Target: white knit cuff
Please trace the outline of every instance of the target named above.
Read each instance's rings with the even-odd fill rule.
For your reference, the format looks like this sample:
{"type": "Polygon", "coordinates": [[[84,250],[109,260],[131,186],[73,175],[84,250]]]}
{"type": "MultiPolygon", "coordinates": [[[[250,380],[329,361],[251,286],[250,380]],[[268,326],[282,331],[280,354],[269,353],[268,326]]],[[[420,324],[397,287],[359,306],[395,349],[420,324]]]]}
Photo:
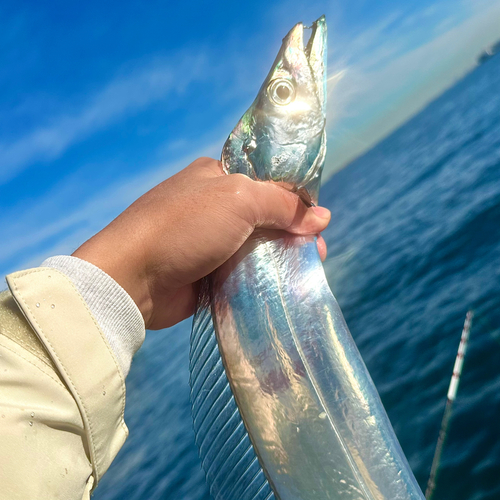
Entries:
{"type": "Polygon", "coordinates": [[[67,276],[73,283],[85,301],[94,316],[113,351],[123,373],[126,378],[130,368],[131,362],[134,355],[141,346],[145,338],[145,326],[143,318],[136,304],[126,291],[113,279],[99,268],[88,262],[72,256],[56,256],[47,259],[42,263],[42,267],[50,267],[58,270],[67,276]]]}

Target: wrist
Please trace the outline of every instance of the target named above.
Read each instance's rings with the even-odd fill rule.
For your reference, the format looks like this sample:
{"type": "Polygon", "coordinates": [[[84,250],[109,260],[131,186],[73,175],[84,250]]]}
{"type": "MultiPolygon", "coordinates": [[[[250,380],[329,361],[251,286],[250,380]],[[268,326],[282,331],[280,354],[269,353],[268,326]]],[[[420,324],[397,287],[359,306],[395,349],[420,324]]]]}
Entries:
{"type": "Polygon", "coordinates": [[[145,336],[145,327],[143,317],[135,303],[128,293],[111,277],[101,269],[90,263],[74,256],[62,256],[48,257],[41,266],[56,269],[69,279],[80,294],[108,342],[125,377],[128,373],[133,356],[143,343],[145,336]]]}
{"type": "Polygon", "coordinates": [[[112,244],[112,242],[106,242],[100,233],[80,246],[72,255],[73,256],[90,263],[102,270],[120,285],[128,294],[134,302],[142,315],[145,324],[147,328],[151,318],[153,309],[153,302],[149,290],[149,284],[147,275],[145,271],[145,266],[141,266],[141,261],[146,262],[137,253],[137,249],[132,252],[128,251],[129,244],[112,244]]]}

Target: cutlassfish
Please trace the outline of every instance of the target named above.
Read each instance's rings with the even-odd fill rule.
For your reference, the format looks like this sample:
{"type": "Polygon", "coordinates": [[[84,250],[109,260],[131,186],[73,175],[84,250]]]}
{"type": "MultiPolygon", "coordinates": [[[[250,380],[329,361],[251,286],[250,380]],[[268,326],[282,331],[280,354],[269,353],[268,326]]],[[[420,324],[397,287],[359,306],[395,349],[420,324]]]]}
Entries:
{"type": "MultiPolygon", "coordinates": [[[[374,385],[351,336],[340,309],[327,283],[314,238],[290,235],[283,232],[264,231],[253,235],[233,257],[206,280],[193,324],[190,358],[192,411],[197,444],[212,496],[217,500],[311,500],[345,499],[352,500],[423,500],[423,496],[401,449],[374,385]]],[[[326,149],[325,119],[327,31],[325,17],[313,23],[311,37],[304,48],[304,26],[299,22],[285,37],[277,57],[254,102],[231,133],[223,148],[222,163],[226,174],[242,173],[255,180],[284,182],[298,192],[306,203],[316,204],[326,149]]]]}

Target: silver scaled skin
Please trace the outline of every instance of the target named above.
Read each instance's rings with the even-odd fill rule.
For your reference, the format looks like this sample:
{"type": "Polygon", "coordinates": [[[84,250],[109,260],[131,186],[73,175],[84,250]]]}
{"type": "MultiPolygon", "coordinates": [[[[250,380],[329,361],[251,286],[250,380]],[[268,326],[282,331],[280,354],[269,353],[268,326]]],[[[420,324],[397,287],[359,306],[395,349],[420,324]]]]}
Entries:
{"type": "MultiPolygon", "coordinates": [[[[298,237],[280,232],[262,231],[256,233],[233,257],[208,279],[194,322],[191,349],[191,378],[194,427],[202,461],[213,498],[224,500],[255,499],[306,500],[346,499],[351,500],[423,500],[423,496],[398,442],[373,383],[349,332],[341,311],[329,288],[313,237],[298,237]]],[[[313,24],[311,38],[304,49],[302,24],[297,24],[285,38],[278,56],[255,101],[232,132],[223,149],[222,162],[227,174],[242,173],[254,179],[285,182],[309,203],[316,203],[326,148],[325,128],[326,72],[326,23],[323,16],[313,24]]]]}

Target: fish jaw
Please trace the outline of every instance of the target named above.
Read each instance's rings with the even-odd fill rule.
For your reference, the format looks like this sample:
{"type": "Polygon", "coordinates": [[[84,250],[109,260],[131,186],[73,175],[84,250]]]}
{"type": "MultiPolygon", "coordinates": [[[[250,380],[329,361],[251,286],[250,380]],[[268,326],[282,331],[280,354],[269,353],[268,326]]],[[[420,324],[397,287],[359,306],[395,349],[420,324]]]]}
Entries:
{"type": "Polygon", "coordinates": [[[326,152],[325,116],[326,100],[326,66],[327,32],[325,19],[323,15],[312,25],[312,35],[304,48],[304,27],[302,23],[296,24],[285,37],[274,63],[255,100],[231,133],[223,148],[222,163],[226,173],[242,173],[256,180],[268,180],[287,183],[293,190],[305,190],[313,203],[317,203],[320,179],[326,152]]]}
{"type": "Polygon", "coordinates": [[[327,61],[327,29],[325,16],[321,16],[312,26],[312,33],[305,50],[308,61],[315,80],[318,99],[322,107],[323,115],[326,116],[327,77],[326,73],[327,61]]]}

